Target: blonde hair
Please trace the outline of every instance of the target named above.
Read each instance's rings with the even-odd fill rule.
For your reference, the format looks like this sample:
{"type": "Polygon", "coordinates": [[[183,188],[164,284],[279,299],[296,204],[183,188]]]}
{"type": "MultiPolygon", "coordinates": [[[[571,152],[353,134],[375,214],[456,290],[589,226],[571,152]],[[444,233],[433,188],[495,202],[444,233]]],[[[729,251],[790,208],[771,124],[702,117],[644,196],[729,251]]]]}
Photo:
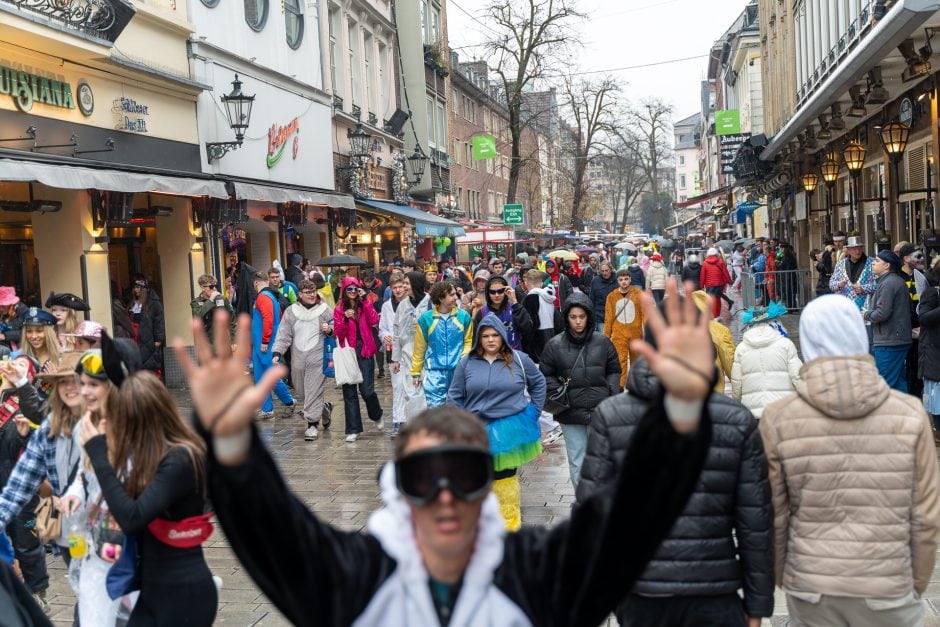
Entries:
{"type": "MultiPolygon", "coordinates": [[[[47,353],[46,359],[54,363],[58,363],[60,358],[61,351],[54,325],[43,325],[44,333],[44,348],[47,353]]],[[[25,325],[24,328],[22,345],[24,353],[40,362],[40,368],[44,363],[41,357],[33,347],[31,343],[26,340],[25,335],[25,330],[27,326],[36,326],[34,325],[25,325]]]]}
{"type": "Polygon", "coordinates": [[[70,351],[75,350],[76,337],[62,337],[66,333],[73,334],[80,324],[76,310],[67,308],[67,314],[61,326],[57,324],[55,327],[57,338],[61,346],[64,351],[70,351]]]}

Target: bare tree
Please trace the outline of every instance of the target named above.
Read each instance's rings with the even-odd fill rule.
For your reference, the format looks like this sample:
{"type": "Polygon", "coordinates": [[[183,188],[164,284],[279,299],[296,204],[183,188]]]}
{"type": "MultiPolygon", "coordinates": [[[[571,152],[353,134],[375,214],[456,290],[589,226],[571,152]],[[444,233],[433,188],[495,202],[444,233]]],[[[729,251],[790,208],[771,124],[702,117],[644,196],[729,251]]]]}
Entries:
{"type": "Polygon", "coordinates": [[[564,87],[571,118],[571,125],[574,136],[574,141],[571,147],[573,154],[573,195],[571,209],[571,226],[576,230],[581,230],[583,225],[583,204],[587,192],[586,177],[588,166],[601,155],[600,151],[609,135],[614,132],[614,118],[620,86],[613,78],[608,76],[599,81],[577,80],[566,78],[564,87]]]}
{"type": "Polygon", "coordinates": [[[669,138],[671,134],[670,120],[673,112],[672,106],[657,98],[645,99],[639,106],[633,108],[629,115],[634,132],[639,141],[637,152],[639,164],[644,174],[647,185],[646,191],[650,192],[654,210],[661,211],[665,208],[659,205],[663,197],[661,193],[660,177],[662,170],[669,162],[673,153],[669,138]]]}
{"type": "Polygon", "coordinates": [[[635,209],[637,202],[647,183],[645,172],[641,167],[638,152],[640,144],[639,138],[625,125],[617,125],[614,129],[608,145],[605,148],[607,152],[601,161],[605,178],[609,182],[608,193],[609,201],[613,211],[611,227],[613,232],[620,232],[631,211],[635,209]]]}
{"type": "Polygon", "coordinates": [[[494,74],[499,77],[509,116],[509,128],[511,136],[511,160],[507,198],[508,203],[515,202],[520,175],[524,161],[521,148],[522,130],[526,123],[523,117],[523,92],[545,76],[552,60],[574,40],[571,29],[573,22],[584,18],[574,7],[576,0],[493,0],[484,12],[484,21],[492,25],[492,38],[486,45],[494,74]]]}

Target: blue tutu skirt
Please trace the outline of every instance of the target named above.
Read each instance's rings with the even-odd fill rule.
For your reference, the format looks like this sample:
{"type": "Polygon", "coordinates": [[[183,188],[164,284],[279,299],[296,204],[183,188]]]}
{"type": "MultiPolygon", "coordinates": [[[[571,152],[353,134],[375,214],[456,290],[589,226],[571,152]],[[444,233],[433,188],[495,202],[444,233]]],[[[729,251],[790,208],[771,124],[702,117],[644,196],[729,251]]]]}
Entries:
{"type": "Polygon", "coordinates": [[[537,457],[541,452],[541,431],[538,422],[540,411],[530,403],[519,413],[503,418],[486,422],[486,427],[490,442],[490,450],[494,460],[494,470],[499,471],[518,468],[537,457]]]}

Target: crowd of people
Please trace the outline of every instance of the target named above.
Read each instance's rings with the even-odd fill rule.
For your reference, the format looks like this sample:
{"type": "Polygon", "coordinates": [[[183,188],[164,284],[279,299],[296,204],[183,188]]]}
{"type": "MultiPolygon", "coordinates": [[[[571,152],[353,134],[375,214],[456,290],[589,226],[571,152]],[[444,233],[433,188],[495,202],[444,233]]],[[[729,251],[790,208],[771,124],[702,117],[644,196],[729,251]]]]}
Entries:
{"type": "Polygon", "coordinates": [[[868,258],[862,240],[835,233],[824,251],[813,251],[818,295],[801,311],[799,351],[784,322],[796,305],[795,258],[786,242],[757,240],[726,251],[711,245],[699,256],[657,249],[538,252],[468,262],[396,259],[378,271],[354,266],[316,269],[296,254],[266,271],[235,263],[223,281],[203,274],[192,306],[195,360],[178,341],[174,347],[196,409],[193,425],[182,417],[161,380],[165,342],[161,301],[140,276],[126,293],[127,336],[81,318],[89,306],[73,294],[51,294],[44,308],[23,306],[12,288],[0,287],[0,502],[0,555],[17,569],[17,579],[0,572],[0,612],[8,605],[28,624],[45,625],[46,543],[65,561],[76,596],[76,625],[212,625],[219,587],[201,552],[217,517],[239,559],[265,594],[296,624],[597,624],[614,612],[622,625],[757,625],[772,614],[774,586],[784,587],[791,620],[804,625],[915,625],[924,619],[923,593],[932,573],[940,518],[940,479],[935,448],[940,411],[940,264],[925,271],[924,251],[906,242],[868,258]],[[342,533],[319,520],[291,495],[254,425],[276,417],[275,395],[283,417],[300,415],[306,441],[317,441],[335,418],[324,393],[331,378],[342,389],[345,442],[353,446],[365,433],[360,396],[373,431],[394,440],[395,455],[378,476],[383,507],[372,515],[365,534],[342,533]],[[562,440],[576,497],[570,519],[550,530],[523,525],[519,469],[562,440]],[[747,272],[760,304],[740,313],[744,334],[736,346],[729,326],[729,306],[747,272]],[[389,378],[392,406],[382,407],[375,381],[389,378]]]}

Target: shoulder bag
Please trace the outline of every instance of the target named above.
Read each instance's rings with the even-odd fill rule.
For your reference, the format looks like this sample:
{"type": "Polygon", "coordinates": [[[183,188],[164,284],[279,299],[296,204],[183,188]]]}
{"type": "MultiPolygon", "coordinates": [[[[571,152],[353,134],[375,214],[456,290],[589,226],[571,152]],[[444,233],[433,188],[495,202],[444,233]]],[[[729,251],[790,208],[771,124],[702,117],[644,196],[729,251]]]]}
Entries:
{"type": "MultiPolygon", "coordinates": [[[[571,379],[570,375],[569,377],[558,377],[560,385],[555,392],[546,397],[544,411],[556,415],[563,413],[571,409],[568,389],[571,379]]],[[[585,342],[578,354],[570,372],[573,372],[583,355],[587,342],[585,342]]]]}

